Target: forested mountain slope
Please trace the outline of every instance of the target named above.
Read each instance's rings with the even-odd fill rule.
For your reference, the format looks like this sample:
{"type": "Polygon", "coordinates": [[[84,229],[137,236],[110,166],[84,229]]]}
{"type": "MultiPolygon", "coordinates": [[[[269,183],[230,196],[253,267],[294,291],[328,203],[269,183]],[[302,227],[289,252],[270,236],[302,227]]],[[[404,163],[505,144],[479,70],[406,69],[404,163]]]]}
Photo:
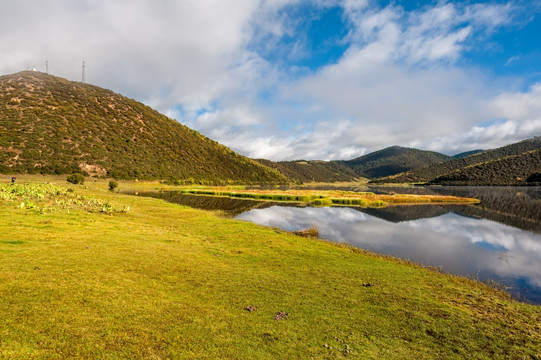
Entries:
{"type": "MultiPolygon", "coordinates": [[[[395,175],[375,180],[374,182],[381,183],[422,182],[429,182],[441,176],[449,174],[455,171],[476,165],[482,166],[485,163],[512,157],[536,150],[541,149],[541,137],[535,137],[523,141],[498,148],[471,155],[461,158],[455,159],[421,168],[416,169],[395,175]]],[[[524,169],[519,168],[524,165],[518,161],[523,157],[509,158],[505,163],[509,165],[519,178],[523,172],[533,170],[531,165],[524,169]],[[517,160],[517,163],[513,163],[513,159],[517,160]]],[[[479,183],[479,178],[474,182],[479,183]]],[[[501,182],[507,182],[502,178],[501,182]]],[[[495,181],[492,177],[490,182],[495,181]]],[[[496,165],[488,165],[491,167],[496,165]]],[[[536,171],[541,171],[541,168],[536,171]]]]}
{"type": "Polygon", "coordinates": [[[447,185],[526,185],[529,177],[541,170],[541,148],[518,155],[514,155],[499,159],[463,168],[438,177],[431,181],[430,184],[447,185]]]}
{"type": "Polygon", "coordinates": [[[354,170],[358,175],[370,178],[377,178],[392,175],[413,169],[441,162],[450,159],[446,155],[435,152],[397,146],[393,146],[347,161],[342,161],[340,163],[354,170]]]}
{"type": "Polygon", "coordinates": [[[287,161],[275,162],[263,159],[256,159],[262,164],[274,168],[284,175],[297,182],[347,182],[356,181],[362,178],[351,169],[336,161],[306,161],[302,160],[296,161],[287,161]]]}

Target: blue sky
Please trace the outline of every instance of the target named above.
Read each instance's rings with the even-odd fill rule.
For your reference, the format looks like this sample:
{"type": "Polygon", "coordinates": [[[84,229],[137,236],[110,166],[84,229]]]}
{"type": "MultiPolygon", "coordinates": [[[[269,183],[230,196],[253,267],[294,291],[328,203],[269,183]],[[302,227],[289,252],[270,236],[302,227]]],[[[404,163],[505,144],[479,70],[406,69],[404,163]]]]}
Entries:
{"type": "Polygon", "coordinates": [[[349,159],[393,145],[409,146],[452,154],[479,148],[493,148],[541,134],[541,3],[537,1],[489,1],[255,0],[154,0],[39,0],[3,0],[0,18],[0,74],[14,73],[33,65],[42,72],[47,59],[50,73],[73,80],[81,80],[81,61],[86,60],[86,82],[107,88],[143,102],[244,155],[275,160],[312,159],[349,159]]]}

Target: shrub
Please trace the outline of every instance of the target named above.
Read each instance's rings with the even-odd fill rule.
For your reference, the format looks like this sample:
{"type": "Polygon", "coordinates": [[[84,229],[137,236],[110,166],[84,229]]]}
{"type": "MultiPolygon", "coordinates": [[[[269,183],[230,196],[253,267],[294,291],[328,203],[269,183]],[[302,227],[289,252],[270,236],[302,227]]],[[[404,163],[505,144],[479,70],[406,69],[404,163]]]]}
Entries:
{"type": "Polygon", "coordinates": [[[80,173],[75,173],[73,174],[68,176],[66,180],[71,183],[76,184],[83,184],[84,182],[84,175],[80,173]]]}
{"type": "Polygon", "coordinates": [[[118,182],[114,181],[115,180],[110,180],[108,186],[109,186],[109,190],[112,191],[116,188],[118,187],[118,182]]]}
{"type": "Polygon", "coordinates": [[[313,226],[307,229],[295,231],[292,231],[292,233],[299,236],[308,237],[319,237],[319,231],[317,227],[315,226],[313,226]]]}
{"type": "Polygon", "coordinates": [[[333,204],[333,200],[329,198],[324,198],[322,199],[317,199],[313,200],[311,204],[314,206],[332,206],[333,204]]]}

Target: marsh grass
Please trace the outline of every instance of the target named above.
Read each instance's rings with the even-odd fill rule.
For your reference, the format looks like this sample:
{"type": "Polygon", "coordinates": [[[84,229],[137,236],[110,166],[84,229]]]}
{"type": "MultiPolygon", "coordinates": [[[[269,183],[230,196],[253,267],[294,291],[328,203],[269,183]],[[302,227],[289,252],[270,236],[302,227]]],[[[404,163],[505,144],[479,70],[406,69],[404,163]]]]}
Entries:
{"type": "MultiPolygon", "coordinates": [[[[541,308],[511,300],[508,295],[475,281],[443,274],[397,259],[376,255],[353,247],[295,235],[235,220],[218,217],[215,213],[187,208],[155,199],[122,195],[108,191],[106,182],[88,182],[88,189],[76,188],[75,194],[131,208],[130,212],[113,216],[79,210],[44,213],[17,208],[11,200],[0,200],[0,359],[167,359],[231,359],[310,358],[319,359],[352,358],[372,359],[495,358],[537,358],[541,344],[541,308]],[[288,316],[279,322],[273,318],[282,311],[288,316]],[[243,310],[252,305],[256,311],[243,310]]],[[[121,183],[122,188],[134,185],[121,183]]]]}
{"type": "Polygon", "coordinates": [[[313,206],[321,206],[323,207],[328,206],[332,206],[334,203],[333,199],[327,198],[321,198],[319,199],[315,199],[309,203],[313,206]]]}
{"type": "Polygon", "coordinates": [[[319,230],[315,225],[303,230],[292,231],[292,233],[299,236],[316,238],[319,237],[319,230]]]}
{"type": "Polygon", "coordinates": [[[294,190],[290,191],[276,190],[257,190],[259,191],[238,189],[231,191],[227,188],[221,187],[213,188],[184,188],[180,189],[181,193],[196,195],[219,196],[235,198],[242,198],[260,200],[294,202],[299,202],[309,204],[315,206],[330,206],[334,205],[347,206],[372,207],[383,207],[389,205],[402,205],[427,204],[434,203],[443,204],[447,203],[454,204],[458,203],[467,204],[478,203],[479,201],[475,199],[449,196],[431,195],[378,195],[371,192],[357,192],[329,190],[294,190]]]}

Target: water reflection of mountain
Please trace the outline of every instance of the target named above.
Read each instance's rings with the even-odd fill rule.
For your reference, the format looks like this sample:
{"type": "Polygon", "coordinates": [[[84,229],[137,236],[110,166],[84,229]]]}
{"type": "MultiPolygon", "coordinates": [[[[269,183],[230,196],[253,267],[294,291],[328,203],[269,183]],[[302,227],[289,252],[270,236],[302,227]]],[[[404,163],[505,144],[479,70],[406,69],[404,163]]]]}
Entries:
{"type": "MultiPolygon", "coordinates": [[[[448,195],[477,198],[481,200],[481,205],[427,205],[391,206],[384,208],[354,208],[357,210],[372,216],[394,223],[441,216],[447,213],[451,212],[470,217],[487,219],[527,231],[541,233],[541,188],[536,187],[438,187],[373,187],[361,190],[388,194],[399,193],[448,195]]],[[[152,197],[199,209],[224,211],[228,216],[235,216],[252,209],[269,207],[274,205],[283,206],[292,206],[291,203],[264,202],[245,199],[190,195],[182,194],[176,191],[152,191],[150,192],[140,192],[139,195],[152,197]]]]}
{"type": "MultiPolygon", "coordinates": [[[[417,187],[415,188],[371,188],[372,191],[382,193],[402,193],[407,192],[417,194],[435,194],[477,198],[481,200],[481,204],[473,206],[454,206],[447,208],[462,215],[488,219],[511,226],[525,230],[541,233],[541,188],[537,187],[417,187]]],[[[432,217],[428,213],[426,217],[432,217]]]]}
{"type": "Polygon", "coordinates": [[[437,217],[452,211],[454,207],[450,206],[424,205],[415,205],[413,206],[393,206],[382,208],[354,208],[354,209],[375,217],[391,222],[396,223],[415,220],[425,218],[437,217]]]}
{"type": "Polygon", "coordinates": [[[150,191],[146,192],[130,193],[128,194],[162,199],[166,201],[194,208],[208,210],[217,210],[222,211],[228,215],[233,217],[250,210],[258,208],[266,208],[277,204],[273,202],[254,201],[252,200],[209,196],[193,195],[183,194],[177,191],[150,191]]]}

